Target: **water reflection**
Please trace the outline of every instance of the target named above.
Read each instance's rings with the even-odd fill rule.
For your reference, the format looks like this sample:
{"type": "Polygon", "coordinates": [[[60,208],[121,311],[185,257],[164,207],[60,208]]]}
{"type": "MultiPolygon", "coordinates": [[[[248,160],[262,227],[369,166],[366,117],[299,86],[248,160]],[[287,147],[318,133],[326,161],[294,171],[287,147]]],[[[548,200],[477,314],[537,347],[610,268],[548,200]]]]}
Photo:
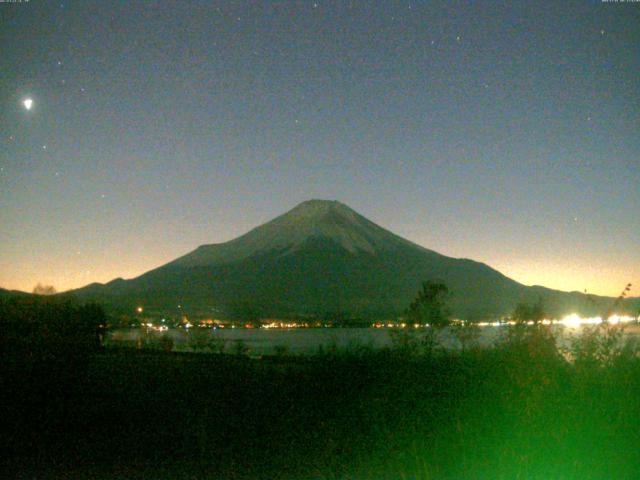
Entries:
{"type": "MultiPolygon", "coordinates": [[[[141,328],[117,329],[108,333],[105,344],[110,345],[138,345],[145,340],[157,340],[162,337],[171,339],[173,351],[226,351],[231,353],[238,347],[246,348],[250,355],[272,355],[283,351],[295,355],[308,355],[317,353],[321,349],[325,351],[364,348],[383,348],[392,346],[389,330],[399,327],[369,328],[263,328],[258,329],[230,328],[169,328],[164,325],[157,327],[149,323],[141,328]],[[214,346],[215,348],[198,348],[204,346],[214,346]]],[[[567,346],[575,336],[580,335],[581,330],[586,326],[602,324],[602,317],[582,318],[576,315],[570,315],[558,321],[543,320],[556,333],[560,346],[567,346]]],[[[492,345],[502,337],[509,323],[499,322],[485,322],[479,324],[478,346],[485,347],[492,345]]],[[[635,337],[639,335],[640,329],[633,317],[611,316],[608,322],[614,325],[625,325],[625,337],[635,337]]],[[[439,339],[444,348],[457,349],[459,344],[455,336],[450,329],[443,329],[439,339]]]]}

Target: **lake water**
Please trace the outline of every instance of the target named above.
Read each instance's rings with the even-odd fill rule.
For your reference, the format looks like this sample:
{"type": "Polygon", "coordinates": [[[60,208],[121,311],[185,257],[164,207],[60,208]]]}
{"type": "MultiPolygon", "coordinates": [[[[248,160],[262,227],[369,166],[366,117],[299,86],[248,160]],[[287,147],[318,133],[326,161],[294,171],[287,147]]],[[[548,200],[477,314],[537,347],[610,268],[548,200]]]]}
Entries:
{"type": "MultiPolygon", "coordinates": [[[[240,342],[247,348],[249,356],[270,355],[283,350],[291,354],[306,355],[317,353],[320,349],[329,350],[334,349],[343,350],[361,347],[382,348],[391,346],[390,329],[358,328],[315,328],[269,329],[192,329],[186,331],[182,329],[170,329],[165,332],[146,332],[140,328],[110,330],[105,341],[105,345],[133,344],[146,335],[156,339],[163,335],[169,336],[173,341],[173,351],[193,351],[192,345],[198,340],[212,343],[223,344],[226,352],[233,352],[240,342]]],[[[490,346],[505,333],[505,327],[500,326],[481,327],[478,341],[481,346],[490,346]]],[[[560,335],[560,343],[568,345],[572,336],[579,335],[581,327],[573,328],[553,327],[560,335]]],[[[456,349],[459,344],[450,332],[444,331],[441,337],[442,344],[447,348],[456,349]]],[[[636,325],[625,328],[625,336],[629,338],[640,338],[640,330],[636,325]]]]}

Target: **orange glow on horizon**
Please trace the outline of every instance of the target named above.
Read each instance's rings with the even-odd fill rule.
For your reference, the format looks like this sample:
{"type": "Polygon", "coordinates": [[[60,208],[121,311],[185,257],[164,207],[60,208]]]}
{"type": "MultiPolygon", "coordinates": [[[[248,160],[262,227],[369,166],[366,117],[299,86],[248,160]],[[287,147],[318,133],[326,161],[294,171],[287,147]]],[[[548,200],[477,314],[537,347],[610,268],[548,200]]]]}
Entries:
{"type": "MultiPolygon", "coordinates": [[[[554,265],[544,265],[537,263],[531,266],[524,263],[515,264],[497,261],[493,263],[486,263],[513,280],[528,286],[537,285],[568,292],[573,291],[584,293],[585,289],[590,294],[615,297],[620,294],[625,285],[630,282],[634,285],[629,296],[634,297],[640,296],[640,292],[636,291],[635,286],[640,284],[640,280],[632,278],[631,272],[620,269],[605,270],[589,265],[581,269],[574,266],[570,268],[554,265]]],[[[78,270],[73,271],[67,267],[59,268],[53,263],[47,264],[48,269],[38,268],[24,269],[12,278],[6,273],[0,273],[0,288],[31,292],[37,283],[54,286],[58,292],[82,287],[94,282],[105,283],[120,277],[127,279],[134,278],[166,262],[166,257],[135,268],[129,261],[124,266],[118,262],[107,265],[96,266],[94,271],[78,270]],[[56,275],[60,271],[65,271],[66,275],[62,276],[56,275]]]]}

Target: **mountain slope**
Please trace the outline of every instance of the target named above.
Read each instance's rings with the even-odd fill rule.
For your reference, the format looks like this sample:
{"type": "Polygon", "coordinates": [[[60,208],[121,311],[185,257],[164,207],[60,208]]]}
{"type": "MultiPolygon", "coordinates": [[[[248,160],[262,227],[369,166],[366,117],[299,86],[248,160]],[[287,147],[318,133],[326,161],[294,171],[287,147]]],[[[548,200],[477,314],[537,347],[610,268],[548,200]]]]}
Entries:
{"type": "Polygon", "coordinates": [[[552,313],[559,314],[575,311],[588,314],[598,310],[583,294],[558,292],[540,287],[527,287],[512,280],[486,265],[471,260],[446,257],[408,241],[371,222],[345,205],[334,201],[311,200],[229,242],[202,246],[190,253],[132,280],[117,279],[104,285],[94,284],[75,291],[77,296],[127,308],[143,304],[147,310],[166,313],[186,311],[192,314],[232,317],[260,316],[277,317],[344,315],[386,318],[398,315],[409,303],[423,280],[436,279],[444,281],[452,291],[451,308],[456,316],[464,318],[487,318],[508,314],[519,301],[535,302],[541,296],[552,313]]]}
{"type": "Polygon", "coordinates": [[[336,201],[309,200],[300,204],[288,212],[234,240],[221,244],[205,245],[167,265],[182,266],[184,267],[220,264],[242,259],[258,253],[279,250],[294,251],[302,246],[310,238],[324,238],[331,239],[350,253],[365,252],[369,253],[401,247],[412,246],[428,251],[380,227],[341,203],[336,201]]]}

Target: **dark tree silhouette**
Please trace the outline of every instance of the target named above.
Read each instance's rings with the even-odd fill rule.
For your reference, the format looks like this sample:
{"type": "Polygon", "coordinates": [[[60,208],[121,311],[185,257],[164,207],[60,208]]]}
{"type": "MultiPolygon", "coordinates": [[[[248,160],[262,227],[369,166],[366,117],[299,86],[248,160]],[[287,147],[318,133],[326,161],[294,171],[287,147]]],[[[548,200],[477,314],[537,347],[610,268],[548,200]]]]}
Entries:
{"type": "Polygon", "coordinates": [[[39,295],[55,295],[57,292],[55,288],[51,285],[44,285],[40,283],[39,283],[33,288],[33,293],[39,295]]]}
{"type": "Polygon", "coordinates": [[[97,351],[100,347],[102,334],[107,322],[107,318],[101,306],[96,304],[77,305],[70,302],[44,297],[33,296],[10,298],[0,301],[0,346],[3,354],[32,359],[59,359],[83,356],[97,351]]]}
{"type": "Polygon", "coordinates": [[[544,319],[546,315],[543,302],[540,297],[537,302],[531,305],[523,302],[517,304],[511,316],[511,320],[520,323],[524,323],[532,321],[535,325],[544,319]]]}
{"type": "Polygon", "coordinates": [[[436,281],[424,281],[416,297],[411,303],[407,311],[407,315],[409,323],[419,324],[423,325],[428,324],[435,328],[441,328],[450,324],[450,314],[446,305],[449,295],[449,289],[444,283],[436,281]]]}

